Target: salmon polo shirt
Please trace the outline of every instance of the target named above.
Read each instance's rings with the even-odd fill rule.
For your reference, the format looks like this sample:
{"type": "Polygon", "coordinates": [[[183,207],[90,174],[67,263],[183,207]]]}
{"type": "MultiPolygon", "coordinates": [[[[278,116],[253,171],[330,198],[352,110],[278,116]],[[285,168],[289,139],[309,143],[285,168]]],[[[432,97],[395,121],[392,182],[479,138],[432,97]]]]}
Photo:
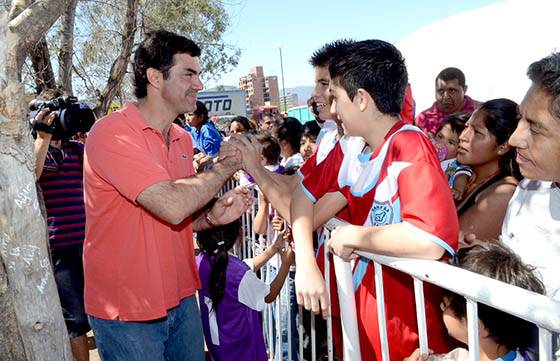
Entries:
{"type": "Polygon", "coordinates": [[[86,233],[84,247],[85,304],[87,314],[104,319],[131,321],[152,320],[166,316],[168,310],[178,305],[181,299],[195,294],[200,285],[194,254],[192,227],[190,216],[178,225],[172,225],[154,216],[137,203],[137,198],[142,191],[155,184],[194,175],[193,164],[192,140],[189,134],[173,123],[169,133],[169,147],[160,132],[147,124],[137,107],[128,102],[123,109],[108,115],[96,122],[88,136],[85,152],[84,167],[84,195],[86,214],[86,233]]]}

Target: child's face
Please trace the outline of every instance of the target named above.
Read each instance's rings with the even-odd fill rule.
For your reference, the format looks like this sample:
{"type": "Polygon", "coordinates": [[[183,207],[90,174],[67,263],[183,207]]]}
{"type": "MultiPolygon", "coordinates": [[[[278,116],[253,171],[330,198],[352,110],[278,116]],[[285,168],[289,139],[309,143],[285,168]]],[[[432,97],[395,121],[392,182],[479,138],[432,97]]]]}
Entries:
{"type": "Polygon", "coordinates": [[[331,81],[330,89],[330,93],[332,97],[331,113],[336,113],[338,118],[342,122],[342,126],[346,135],[355,136],[361,136],[364,131],[362,124],[362,115],[359,109],[359,105],[349,98],[345,89],[332,82],[331,81]]]}
{"type": "Polygon", "coordinates": [[[443,320],[448,333],[450,336],[463,343],[468,344],[467,321],[465,318],[460,318],[456,316],[449,306],[449,299],[444,296],[442,301],[440,305],[442,312],[443,320]]]}
{"type": "Polygon", "coordinates": [[[436,138],[445,145],[448,151],[446,159],[456,158],[457,154],[458,147],[459,141],[459,134],[454,132],[449,124],[445,124],[442,128],[436,135],[436,138]]]}
{"type": "Polygon", "coordinates": [[[310,137],[304,136],[302,136],[300,143],[300,152],[305,161],[306,160],[315,152],[315,151],[317,147],[314,139],[310,137]]]}

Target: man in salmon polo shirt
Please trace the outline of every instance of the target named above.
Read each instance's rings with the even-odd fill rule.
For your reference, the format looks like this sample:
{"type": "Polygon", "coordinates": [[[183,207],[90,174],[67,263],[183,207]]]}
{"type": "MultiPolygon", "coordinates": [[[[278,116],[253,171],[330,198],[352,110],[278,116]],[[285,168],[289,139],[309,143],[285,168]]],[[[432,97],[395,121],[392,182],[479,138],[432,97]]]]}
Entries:
{"type": "Polygon", "coordinates": [[[189,39],[166,31],[156,31],[148,35],[136,50],[133,63],[134,84],[137,103],[126,103],[123,109],[100,119],[91,130],[86,147],[84,165],[84,183],[86,214],[86,234],[84,246],[85,307],[103,361],[161,361],[205,360],[200,314],[194,295],[200,284],[194,255],[193,232],[231,222],[247,209],[250,199],[249,193],[238,190],[230,191],[220,198],[212,208],[203,212],[198,211],[216,194],[227,179],[240,168],[241,153],[228,142],[223,144],[217,162],[211,170],[195,175],[193,169],[193,147],[190,135],[172,122],[178,114],[193,112],[196,106],[197,92],[204,88],[200,79],[199,47],[189,39]]]}

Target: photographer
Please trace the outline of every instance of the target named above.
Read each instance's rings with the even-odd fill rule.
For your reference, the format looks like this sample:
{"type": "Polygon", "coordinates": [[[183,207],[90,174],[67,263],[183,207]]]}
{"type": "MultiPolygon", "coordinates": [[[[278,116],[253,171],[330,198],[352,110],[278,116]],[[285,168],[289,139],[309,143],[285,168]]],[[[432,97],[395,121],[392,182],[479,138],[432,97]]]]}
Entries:
{"type": "Polygon", "coordinates": [[[84,283],[82,257],[82,250],[85,233],[85,214],[83,194],[83,144],[68,139],[56,133],[55,128],[56,122],[60,122],[59,116],[60,112],[51,109],[47,106],[43,106],[37,113],[33,120],[33,127],[36,132],[35,149],[36,161],[35,174],[43,194],[47,215],[50,248],[54,275],[57,286],[63,312],[70,339],[73,356],[78,361],[89,360],[89,352],[86,334],[90,329],[84,307],[84,283]]]}

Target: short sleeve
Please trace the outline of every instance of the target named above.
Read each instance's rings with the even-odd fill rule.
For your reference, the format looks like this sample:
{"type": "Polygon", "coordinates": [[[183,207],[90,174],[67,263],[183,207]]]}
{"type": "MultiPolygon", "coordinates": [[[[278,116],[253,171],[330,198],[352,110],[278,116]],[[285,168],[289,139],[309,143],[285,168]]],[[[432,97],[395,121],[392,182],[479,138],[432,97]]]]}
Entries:
{"type": "Polygon", "coordinates": [[[336,147],[329,154],[326,159],[314,168],[315,169],[305,177],[300,186],[303,191],[310,200],[314,203],[326,194],[330,192],[339,191],[339,186],[337,180],[343,157],[343,153],[341,147],[336,147]]]}
{"type": "Polygon", "coordinates": [[[121,194],[136,205],[136,199],[140,193],[150,186],[168,180],[172,180],[171,176],[154,154],[148,148],[142,132],[149,132],[154,130],[149,129],[141,131],[121,125],[113,127],[110,122],[124,122],[124,119],[114,119],[120,115],[116,113],[114,118],[105,118],[93,128],[88,137],[85,150],[86,176],[89,170],[93,172],[110,184],[121,194]]]}
{"type": "Polygon", "coordinates": [[[238,289],[238,300],[239,302],[256,311],[263,311],[265,307],[265,298],[270,292],[270,286],[259,279],[252,270],[247,270],[240,282],[238,289]]]}
{"type": "Polygon", "coordinates": [[[402,220],[414,230],[428,239],[436,243],[452,255],[454,254],[458,244],[459,227],[457,214],[447,182],[438,165],[434,165],[423,162],[413,163],[399,174],[398,183],[402,220]]]}

